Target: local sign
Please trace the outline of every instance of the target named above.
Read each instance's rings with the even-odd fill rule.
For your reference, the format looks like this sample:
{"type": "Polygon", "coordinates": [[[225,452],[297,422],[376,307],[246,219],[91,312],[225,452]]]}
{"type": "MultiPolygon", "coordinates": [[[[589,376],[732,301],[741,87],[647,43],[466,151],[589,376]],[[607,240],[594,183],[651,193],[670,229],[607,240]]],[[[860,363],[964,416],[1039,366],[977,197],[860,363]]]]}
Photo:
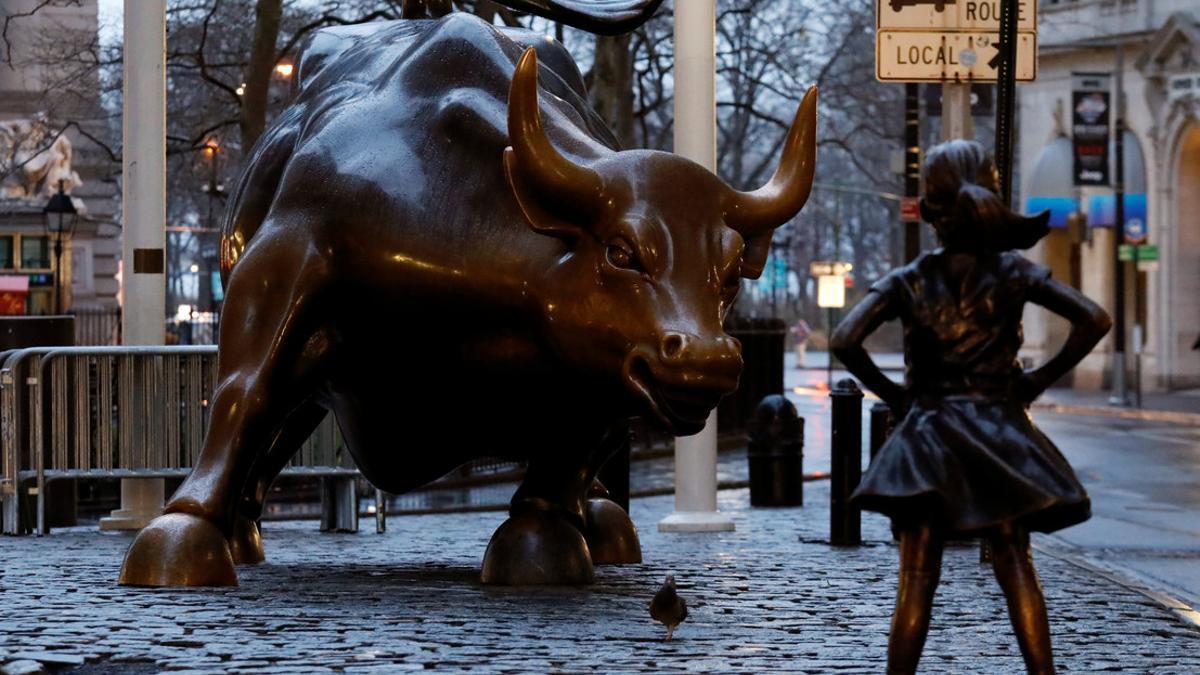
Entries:
{"type": "MultiPolygon", "coordinates": [[[[999,54],[999,12],[1001,0],[877,0],[876,51],[876,76],[880,81],[996,81],[998,76],[993,59],[999,54]]],[[[1032,81],[1037,75],[1037,6],[1035,0],[1019,0],[1015,78],[1021,81],[1032,81]]]]}

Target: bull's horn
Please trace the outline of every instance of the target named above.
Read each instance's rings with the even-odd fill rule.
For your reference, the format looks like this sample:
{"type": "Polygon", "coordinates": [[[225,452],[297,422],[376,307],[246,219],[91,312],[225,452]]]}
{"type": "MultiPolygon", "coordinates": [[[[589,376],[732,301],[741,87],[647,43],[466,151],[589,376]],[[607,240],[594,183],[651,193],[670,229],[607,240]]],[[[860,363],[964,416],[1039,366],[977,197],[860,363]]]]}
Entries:
{"type": "Polygon", "coordinates": [[[543,129],[538,100],[538,68],[535,48],[526,49],[519,61],[512,79],[509,97],[508,128],[512,150],[515,156],[515,169],[542,195],[564,204],[597,203],[603,183],[598,173],[591,169],[577,164],[566,158],[554,148],[543,129]]]}
{"type": "Polygon", "coordinates": [[[764,186],[751,192],[734,191],[732,198],[726,209],[725,218],[728,225],[748,238],[777,228],[797,214],[805,204],[811,191],[816,159],[816,116],[818,92],[814,85],[807,92],[799,107],[786,139],[779,165],[771,180],[764,186]]]}

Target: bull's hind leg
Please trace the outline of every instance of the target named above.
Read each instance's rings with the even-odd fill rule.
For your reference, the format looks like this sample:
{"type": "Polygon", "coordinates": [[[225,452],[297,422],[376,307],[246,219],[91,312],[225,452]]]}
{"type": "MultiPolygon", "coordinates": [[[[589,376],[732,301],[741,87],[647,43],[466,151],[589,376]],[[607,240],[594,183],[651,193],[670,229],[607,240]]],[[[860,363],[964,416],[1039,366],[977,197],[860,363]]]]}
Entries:
{"type": "MultiPolygon", "coordinates": [[[[192,586],[237,585],[232,554],[226,539],[233,534],[235,512],[252,476],[255,463],[266,454],[290,413],[306,400],[316,388],[329,347],[322,334],[318,293],[326,281],[323,267],[301,244],[293,246],[288,238],[279,237],[255,240],[234,270],[223,315],[218,372],[219,385],[215,393],[209,432],[197,465],[166,506],[165,513],[141,531],[128,550],[120,576],[120,584],[148,586],[192,586]]],[[[267,224],[258,236],[267,234],[267,224]]]]}
{"type": "Polygon", "coordinates": [[[247,486],[234,519],[233,530],[227,541],[235,564],[256,564],[265,561],[259,524],[267,493],[274,481],[297,451],[324,419],[328,411],[317,402],[311,399],[290,413],[267,453],[255,466],[253,475],[247,486]]]}

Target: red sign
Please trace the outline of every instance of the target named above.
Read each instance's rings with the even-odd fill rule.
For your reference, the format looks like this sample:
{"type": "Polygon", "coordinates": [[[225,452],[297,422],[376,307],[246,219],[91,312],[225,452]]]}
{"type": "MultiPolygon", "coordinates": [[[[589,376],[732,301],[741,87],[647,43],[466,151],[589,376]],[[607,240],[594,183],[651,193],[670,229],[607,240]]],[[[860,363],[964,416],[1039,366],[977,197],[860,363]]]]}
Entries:
{"type": "Polygon", "coordinates": [[[900,204],[900,215],[902,222],[911,223],[916,223],[921,221],[919,202],[918,197],[902,197],[900,204]]]}

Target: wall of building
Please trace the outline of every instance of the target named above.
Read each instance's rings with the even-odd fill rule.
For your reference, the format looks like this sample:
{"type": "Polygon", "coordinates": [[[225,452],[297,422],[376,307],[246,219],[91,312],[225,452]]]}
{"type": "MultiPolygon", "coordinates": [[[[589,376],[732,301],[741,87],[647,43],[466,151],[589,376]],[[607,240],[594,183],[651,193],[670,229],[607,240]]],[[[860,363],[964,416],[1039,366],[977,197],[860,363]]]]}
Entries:
{"type": "MultiPolygon", "coordinates": [[[[51,128],[57,129],[72,121],[99,137],[105,136],[104,115],[100,107],[100,85],[97,77],[76,82],[71,96],[55,96],[57,74],[47,62],[54,43],[85,44],[95,39],[98,29],[98,10],[96,0],[82,0],[77,4],[40,7],[37,12],[14,20],[10,25],[12,63],[0,63],[0,120],[28,119],[47,114],[51,128]]],[[[71,297],[75,306],[90,307],[116,306],[118,287],[116,276],[120,257],[119,188],[116,179],[120,170],[107,151],[72,127],[66,134],[73,147],[72,166],[83,182],[70,193],[84,206],[64,270],[71,278],[71,297]]],[[[15,215],[21,208],[9,208],[11,217],[0,221],[12,234],[31,234],[38,225],[15,215]]],[[[28,13],[41,4],[38,0],[3,0],[4,12],[12,15],[28,13]]]]}
{"type": "MultiPolygon", "coordinates": [[[[1163,256],[1157,268],[1142,274],[1144,289],[1139,297],[1135,274],[1127,273],[1127,320],[1130,327],[1137,321],[1136,302],[1144,303],[1146,345],[1143,357],[1143,386],[1147,389],[1200,385],[1200,353],[1189,350],[1200,328],[1200,302],[1200,200],[1176,204],[1177,193],[1200,191],[1200,174],[1176,174],[1177,156],[1200,152],[1200,133],[1195,151],[1181,146],[1184,136],[1168,129],[1171,114],[1163,95],[1164,81],[1144,66],[1148,56],[1172,40],[1200,55],[1200,45],[1188,45],[1171,26],[1193,24],[1200,15],[1200,8],[1194,0],[1081,0],[1050,3],[1043,0],[1039,17],[1039,69],[1037,81],[1019,87],[1019,153],[1022,199],[1033,191],[1032,168],[1043,150],[1058,134],[1070,133],[1072,74],[1076,72],[1111,72],[1116,68],[1118,44],[1124,52],[1122,73],[1126,102],[1126,125],[1144,158],[1149,242],[1159,245],[1163,256]],[[1181,190],[1182,182],[1195,187],[1181,190]]],[[[1112,228],[1091,228],[1079,242],[1069,241],[1067,232],[1055,232],[1033,251],[1031,256],[1059,271],[1073,252],[1078,257],[1078,287],[1112,312],[1115,300],[1112,228]]],[[[1035,310],[1027,315],[1027,343],[1031,356],[1044,359],[1066,337],[1063,325],[1035,310]]],[[[1091,389],[1106,387],[1111,380],[1112,334],[1076,371],[1074,386],[1091,389]]],[[[1083,205],[1092,194],[1111,194],[1111,188],[1085,187],[1075,191],[1083,205]]],[[[1180,68],[1200,68],[1183,58],[1180,68]]],[[[1200,158],[1194,164],[1200,173],[1200,158]]]]}

